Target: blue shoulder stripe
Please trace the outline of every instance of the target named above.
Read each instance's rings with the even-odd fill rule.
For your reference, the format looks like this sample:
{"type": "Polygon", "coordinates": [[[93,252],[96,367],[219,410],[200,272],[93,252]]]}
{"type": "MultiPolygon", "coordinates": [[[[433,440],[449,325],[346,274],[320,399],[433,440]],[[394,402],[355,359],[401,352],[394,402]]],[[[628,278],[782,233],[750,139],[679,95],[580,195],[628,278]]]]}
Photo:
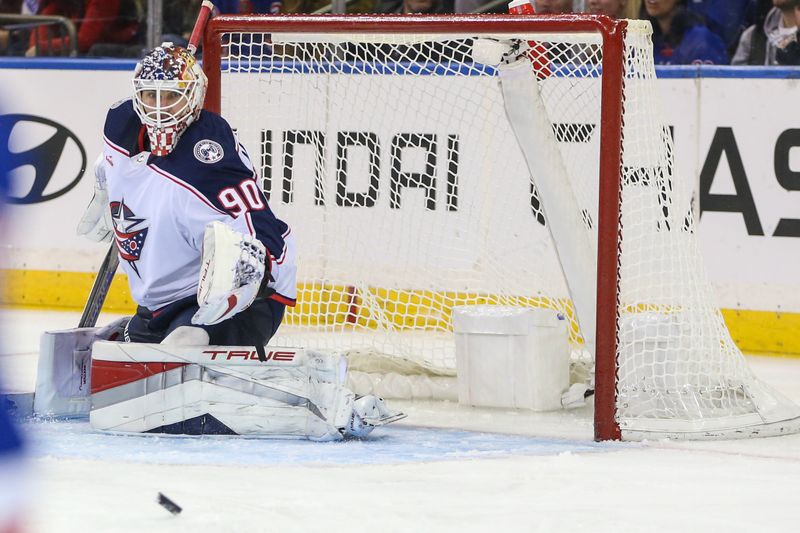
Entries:
{"type": "Polygon", "coordinates": [[[106,121],[104,127],[104,136],[115,145],[125,150],[130,154],[134,154],[138,152],[138,139],[140,131],[142,127],[141,121],[134,111],[131,98],[112,105],[107,114],[106,121]]]}

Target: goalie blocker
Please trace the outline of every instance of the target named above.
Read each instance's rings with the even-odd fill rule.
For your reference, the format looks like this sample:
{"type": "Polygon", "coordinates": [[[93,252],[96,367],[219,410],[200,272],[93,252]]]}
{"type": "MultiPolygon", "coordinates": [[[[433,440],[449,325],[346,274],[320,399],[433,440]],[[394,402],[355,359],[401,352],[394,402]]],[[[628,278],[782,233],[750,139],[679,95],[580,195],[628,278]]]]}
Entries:
{"type": "Polygon", "coordinates": [[[346,386],[346,362],[343,356],[307,351],[301,348],[267,347],[263,363],[254,348],[239,346],[177,346],[160,344],[122,343],[98,340],[89,345],[90,328],[44,333],[37,386],[35,412],[40,415],[63,416],[88,415],[92,428],[117,432],[186,434],[191,435],[216,434],[267,435],[309,438],[313,440],[338,440],[347,436],[364,437],[375,427],[406,417],[401,413],[390,411],[381,399],[371,396],[357,398],[346,386]],[[86,357],[91,353],[91,366],[86,365],[86,357]]]}

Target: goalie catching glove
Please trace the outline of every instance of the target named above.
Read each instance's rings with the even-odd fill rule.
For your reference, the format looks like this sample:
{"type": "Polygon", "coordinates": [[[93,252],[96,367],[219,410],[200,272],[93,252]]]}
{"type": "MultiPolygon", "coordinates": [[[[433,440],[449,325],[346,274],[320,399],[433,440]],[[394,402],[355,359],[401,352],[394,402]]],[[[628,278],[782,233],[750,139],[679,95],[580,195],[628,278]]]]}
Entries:
{"type": "Polygon", "coordinates": [[[249,307],[258,295],[265,277],[269,275],[269,256],[263,244],[254,237],[240,233],[219,221],[208,223],[205,230],[197,299],[200,308],[192,318],[191,323],[201,325],[213,325],[230,318],[249,307]]]}

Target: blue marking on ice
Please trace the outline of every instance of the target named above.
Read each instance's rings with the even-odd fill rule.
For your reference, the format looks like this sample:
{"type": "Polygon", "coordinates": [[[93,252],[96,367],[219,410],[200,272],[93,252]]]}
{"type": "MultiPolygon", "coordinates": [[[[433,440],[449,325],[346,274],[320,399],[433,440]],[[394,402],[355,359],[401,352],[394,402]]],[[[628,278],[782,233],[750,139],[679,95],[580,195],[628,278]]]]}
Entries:
{"type": "Polygon", "coordinates": [[[190,464],[251,466],[256,465],[301,465],[394,464],[433,461],[475,459],[527,455],[535,456],[611,451],[627,445],[540,438],[449,429],[405,426],[378,427],[367,439],[338,442],[316,443],[307,440],[233,436],[179,436],[131,434],[113,434],[94,431],[85,420],[55,421],[27,421],[24,425],[30,445],[31,456],[42,458],[64,458],[164,464],[190,464]]]}

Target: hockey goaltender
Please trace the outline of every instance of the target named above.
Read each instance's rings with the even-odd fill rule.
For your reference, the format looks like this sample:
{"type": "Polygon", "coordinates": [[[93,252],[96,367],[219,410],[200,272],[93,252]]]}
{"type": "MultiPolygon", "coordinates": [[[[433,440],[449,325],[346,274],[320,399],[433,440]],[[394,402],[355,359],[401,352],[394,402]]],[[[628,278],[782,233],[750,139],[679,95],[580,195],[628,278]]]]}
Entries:
{"type": "Polygon", "coordinates": [[[104,148],[95,165],[96,189],[77,232],[95,241],[115,241],[119,258],[138,308],[136,314],[100,328],[84,328],[44,333],[34,403],[36,414],[62,416],[88,414],[93,428],[110,431],[192,434],[256,434],[307,437],[318,441],[365,436],[376,426],[403,418],[374,396],[357,397],[345,387],[346,365],[343,356],[294,348],[263,348],[281,324],[285,307],[295,305],[296,281],[295,247],[290,228],[273,214],[257,182],[257,172],[229,124],[221,116],[202,110],[207,79],[190,51],[167,42],[149,52],[135,68],[132,97],[110,106],[104,128],[104,148]]]}

